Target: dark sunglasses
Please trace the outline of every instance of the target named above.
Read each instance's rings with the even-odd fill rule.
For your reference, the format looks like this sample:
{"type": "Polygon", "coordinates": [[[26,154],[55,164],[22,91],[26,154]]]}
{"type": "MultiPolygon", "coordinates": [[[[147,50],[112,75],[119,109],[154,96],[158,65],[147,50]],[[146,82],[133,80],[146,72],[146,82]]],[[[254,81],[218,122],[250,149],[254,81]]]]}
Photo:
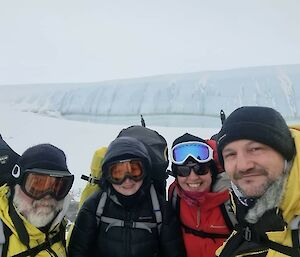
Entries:
{"type": "Polygon", "coordinates": [[[205,164],[206,165],[201,164],[203,165],[196,163],[192,163],[194,164],[179,165],[175,166],[175,172],[178,176],[185,177],[189,176],[192,170],[198,175],[205,175],[209,173],[210,172],[210,168],[209,165],[205,164]]]}

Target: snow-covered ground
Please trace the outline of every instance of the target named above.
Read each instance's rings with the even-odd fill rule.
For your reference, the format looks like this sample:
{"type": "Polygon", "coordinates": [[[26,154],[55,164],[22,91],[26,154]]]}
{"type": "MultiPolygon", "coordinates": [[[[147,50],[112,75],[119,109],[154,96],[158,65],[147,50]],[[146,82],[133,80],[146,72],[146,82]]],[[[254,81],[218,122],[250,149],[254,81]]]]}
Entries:
{"type": "MultiPolygon", "coordinates": [[[[65,151],[69,168],[72,173],[75,174],[75,180],[72,191],[78,196],[80,191],[84,187],[86,182],[80,178],[81,174],[89,174],[90,168],[90,164],[94,151],[101,146],[106,146],[116,137],[120,130],[129,125],[108,125],[96,123],[69,120],[44,116],[30,112],[23,112],[14,109],[14,106],[6,103],[0,103],[0,133],[6,142],[17,152],[21,154],[29,147],[39,143],[50,143],[55,145],[65,151]]],[[[169,144],[171,145],[174,139],[186,132],[192,133],[205,138],[210,136],[217,132],[218,128],[206,129],[202,128],[174,127],[148,127],[156,130],[165,137],[169,144]]],[[[169,183],[173,178],[169,178],[169,183]]]]}

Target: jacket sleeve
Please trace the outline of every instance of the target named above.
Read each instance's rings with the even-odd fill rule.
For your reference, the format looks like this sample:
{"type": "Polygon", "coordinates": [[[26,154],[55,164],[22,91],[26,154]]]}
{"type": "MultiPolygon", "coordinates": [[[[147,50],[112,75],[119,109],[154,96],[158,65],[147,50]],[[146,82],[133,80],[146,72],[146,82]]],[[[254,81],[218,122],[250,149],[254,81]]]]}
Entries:
{"type": "Polygon", "coordinates": [[[97,226],[96,213],[96,209],[98,205],[101,193],[97,192],[89,198],[88,198],[80,209],[75,222],[70,238],[69,246],[68,247],[69,257],[90,257],[94,256],[95,248],[95,244],[97,237],[97,226]]]}
{"type": "Polygon", "coordinates": [[[163,221],[160,234],[160,244],[161,252],[163,257],[182,257],[186,256],[184,244],[183,239],[179,221],[176,216],[174,210],[173,210],[168,202],[163,201],[161,204],[161,209],[163,213],[163,221]]]}

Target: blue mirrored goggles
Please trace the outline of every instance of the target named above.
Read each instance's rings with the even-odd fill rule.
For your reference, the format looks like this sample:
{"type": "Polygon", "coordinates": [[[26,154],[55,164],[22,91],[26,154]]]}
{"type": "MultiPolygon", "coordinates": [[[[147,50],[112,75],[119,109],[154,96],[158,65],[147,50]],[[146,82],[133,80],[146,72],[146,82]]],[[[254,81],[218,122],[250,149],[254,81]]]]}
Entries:
{"type": "Polygon", "coordinates": [[[204,163],[208,162],[213,159],[213,149],[208,145],[204,143],[195,141],[190,141],[192,142],[188,142],[180,143],[174,146],[171,151],[171,160],[173,164],[177,164],[179,165],[184,164],[184,162],[189,158],[187,157],[192,157],[196,161],[199,163],[204,163]]]}

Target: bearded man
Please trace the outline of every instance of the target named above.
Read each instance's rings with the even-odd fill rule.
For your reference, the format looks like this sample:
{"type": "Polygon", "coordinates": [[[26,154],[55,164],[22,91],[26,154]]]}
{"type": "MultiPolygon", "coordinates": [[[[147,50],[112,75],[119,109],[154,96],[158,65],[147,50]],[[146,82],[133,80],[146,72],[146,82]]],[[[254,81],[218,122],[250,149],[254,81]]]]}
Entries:
{"type": "Polygon", "coordinates": [[[72,186],[75,177],[69,171],[66,162],[66,156],[62,150],[50,144],[40,144],[27,149],[18,160],[12,171],[12,175],[16,181],[16,186],[11,186],[5,185],[0,188],[0,256],[50,256],[65,257],[67,256],[65,244],[65,225],[64,217],[70,202],[68,194],[72,186]]]}
{"type": "Polygon", "coordinates": [[[218,146],[219,158],[232,182],[231,198],[234,212],[236,213],[238,224],[226,243],[216,252],[219,257],[247,256],[256,257],[272,257],[287,256],[300,257],[300,244],[299,240],[300,224],[300,205],[299,174],[300,161],[299,157],[300,137],[300,131],[295,128],[289,128],[286,122],[280,113],[272,108],[260,106],[245,106],[237,109],[228,116],[218,134],[218,146]]]}

